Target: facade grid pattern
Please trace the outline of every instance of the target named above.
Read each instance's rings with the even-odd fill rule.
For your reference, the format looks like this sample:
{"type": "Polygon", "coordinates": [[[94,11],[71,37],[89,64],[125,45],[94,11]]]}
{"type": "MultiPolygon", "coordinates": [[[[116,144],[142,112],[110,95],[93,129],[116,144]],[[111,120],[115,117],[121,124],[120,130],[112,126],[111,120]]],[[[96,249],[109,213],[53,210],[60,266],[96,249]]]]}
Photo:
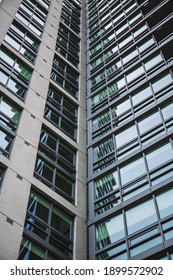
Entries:
{"type": "Polygon", "coordinates": [[[173,125],[173,90],[172,55],[171,51],[172,45],[172,10],[171,1],[120,1],[87,1],[86,7],[87,11],[87,87],[88,117],[87,121],[88,131],[88,170],[89,216],[88,227],[90,240],[89,247],[89,259],[172,259],[172,204],[166,196],[172,196],[173,162],[173,144],[172,139],[173,125]],[[171,226],[165,227],[166,224],[171,226]]]}

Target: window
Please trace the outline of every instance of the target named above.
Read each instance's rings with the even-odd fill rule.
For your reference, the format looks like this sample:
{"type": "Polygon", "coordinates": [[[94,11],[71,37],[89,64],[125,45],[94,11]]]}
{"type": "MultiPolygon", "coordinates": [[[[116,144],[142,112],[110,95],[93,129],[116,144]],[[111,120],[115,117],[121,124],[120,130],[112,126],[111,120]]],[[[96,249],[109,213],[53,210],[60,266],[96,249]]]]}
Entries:
{"type": "Polygon", "coordinates": [[[96,242],[97,249],[100,249],[119,240],[124,237],[125,237],[124,226],[123,222],[123,218],[122,214],[120,214],[96,226],[96,242]]]}
{"type": "Polygon", "coordinates": [[[123,54],[122,59],[123,65],[125,65],[135,58],[136,57],[138,57],[138,53],[136,49],[134,49],[132,50],[124,55],[123,54]]]}
{"type": "Polygon", "coordinates": [[[112,109],[112,117],[115,121],[116,126],[117,125],[122,122],[126,120],[128,118],[129,114],[130,110],[131,112],[131,107],[130,100],[128,99],[126,99],[122,101],[121,102],[116,104],[116,106],[113,106],[112,109]]]}
{"type": "Polygon", "coordinates": [[[173,116],[173,102],[171,102],[167,104],[162,108],[162,113],[165,120],[169,118],[172,118],[173,116]]]}
{"type": "Polygon", "coordinates": [[[140,67],[135,67],[134,69],[129,71],[129,74],[128,72],[126,77],[127,79],[127,83],[129,84],[133,82],[134,80],[136,81],[140,76],[144,75],[144,70],[143,66],[138,66],[140,67]]]}
{"type": "Polygon", "coordinates": [[[44,117],[51,122],[60,129],[71,138],[75,140],[77,139],[77,111],[78,109],[76,105],[74,104],[66,97],[60,92],[51,87],[50,87],[48,92],[48,96],[44,114],[44,117]]]}
{"type": "Polygon", "coordinates": [[[39,43],[30,33],[21,27],[21,26],[14,22],[10,27],[8,32],[4,39],[5,41],[20,53],[32,63],[34,63],[37,54],[39,43]]]}
{"type": "Polygon", "coordinates": [[[151,57],[145,61],[145,67],[146,71],[148,71],[153,68],[157,66],[155,65],[162,64],[160,63],[164,60],[163,59],[161,55],[162,54],[155,54],[155,55],[151,57]]]}
{"type": "Polygon", "coordinates": [[[77,98],[78,94],[78,90],[79,74],[70,66],[61,59],[59,57],[55,56],[53,64],[53,67],[51,75],[51,79],[57,83],[62,87],[68,91],[71,95],[77,98]]]}
{"type": "Polygon", "coordinates": [[[44,259],[46,254],[45,250],[36,245],[33,241],[31,241],[28,239],[24,237],[23,236],[20,249],[19,254],[19,260],[42,260],[44,259]]]}
{"type": "Polygon", "coordinates": [[[100,82],[105,80],[106,76],[107,78],[112,77],[113,73],[115,76],[115,74],[119,69],[121,66],[121,65],[120,61],[116,61],[112,64],[111,64],[103,70],[98,74],[96,76],[92,77],[90,81],[91,81],[91,86],[93,89],[93,90],[97,87],[101,85],[103,83],[100,83],[100,82]]]}
{"type": "Polygon", "coordinates": [[[79,5],[76,5],[76,3],[68,0],[64,0],[63,3],[61,14],[61,21],[63,22],[69,27],[77,34],[81,33],[80,32],[80,9],[79,5]]]}
{"type": "Polygon", "coordinates": [[[155,42],[153,38],[148,38],[148,39],[139,44],[139,52],[142,53],[147,50],[153,46],[154,46],[155,42]]]}
{"type": "Polygon", "coordinates": [[[142,229],[157,221],[156,213],[154,205],[153,200],[149,200],[149,201],[144,202],[126,211],[126,220],[127,224],[128,234],[130,234],[142,229]]]}
{"type": "Polygon", "coordinates": [[[102,137],[104,134],[111,130],[111,122],[110,111],[105,111],[105,112],[101,114],[97,117],[92,120],[92,124],[93,138],[94,139],[102,137]]]}
{"type": "Polygon", "coordinates": [[[145,164],[144,166],[144,161],[143,157],[136,159],[133,161],[129,163],[124,166],[120,167],[120,172],[122,184],[125,184],[146,173],[145,164]]]}
{"type": "Polygon", "coordinates": [[[109,259],[114,260],[124,260],[122,259],[126,260],[127,258],[126,245],[125,243],[121,243],[123,244],[118,245],[113,248],[110,248],[112,249],[106,251],[99,254],[98,254],[96,258],[99,260],[104,260],[106,259],[111,260],[109,259]],[[123,253],[121,252],[126,251],[123,253]]]}
{"type": "Polygon", "coordinates": [[[108,174],[96,181],[95,181],[94,185],[95,189],[95,195],[96,199],[100,198],[108,194],[116,189],[117,189],[118,185],[117,184],[117,173],[115,170],[115,172],[108,174]]]}
{"type": "Polygon", "coordinates": [[[144,88],[139,89],[141,90],[136,92],[132,95],[132,101],[134,106],[135,106],[140,103],[147,98],[151,96],[152,96],[152,92],[150,87],[148,86],[144,88]]]}
{"type": "Polygon", "coordinates": [[[76,67],[79,67],[79,49],[80,41],[78,37],[74,35],[71,31],[66,28],[61,24],[60,25],[58,32],[56,47],[56,51],[60,53],[63,56],[76,67]]]}
{"type": "Polygon", "coordinates": [[[0,55],[2,59],[2,71],[0,77],[0,82],[15,94],[19,97],[19,98],[24,99],[27,88],[28,85],[31,77],[31,70],[21,62],[8,52],[8,51],[1,47],[0,51],[0,55]]]}
{"type": "Polygon", "coordinates": [[[173,190],[172,188],[162,193],[157,196],[156,197],[157,202],[158,206],[161,219],[173,214],[173,199],[172,201],[173,194],[173,190]]]}
{"type": "Polygon", "coordinates": [[[26,217],[24,230],[23,237],[19,254],[19,259],[23,259],[27,260],[32,259],[72,259],[73,239],[73,217],[64,210],[33,190],[32,190],[29,198],[26,217]],[[29,239],[29,236],[32,237],[32,243],[29,239]],[[25,232],[27,232],[28,239],[25,236],[25,232]]]}
{"type": "Polygon", "coordinates": [[[120,198],[120,194],[118,189],[119,183],[118,185],[117,171],[114,172],[109,174],[108,174],[98,180],[94,182],[95,196],[95,211],[96,215],[99,215],[104,212],[114,207],[121,202],[120,198]]]}
{"type": "Polygon", "coordinates": [[[53,190],[61,195],[73,203],[74,197],[75,174],[76,172],[75,168],[76,162],[76,153],[74,149],[67,143],[59,138],[49,131],[43,127],[40,137],[40,141],[36,163],[35,168],[35,176],[53,190]]]}
{"type": "Polygon", "coordinates": [[[30,28],[33,32],[39,36],[42,34],[43,30],[47,15],[47,11],[44,10],[38,3],[33,1],[34,0],[23,0],[21,4],[17,13],[16,12],[16,17],[23,23],[30,28]]]}
{"type": "Polygon", "coordinates": [[[172,77],[169,73],[165,75],[158,78],[154,81],[153,80],[152,85],[154,92],[158,92],[160,90],[173,83],[173,81],[172,77]]]}
{"type": "Polygon", "coordinates": [[[129,127],[128,127],[121,132],[119,133],[115,136],[116,140],[117,148],[121,147],[122,146],[127,143],[133,139],[137,137],[137,133],[136,126],[134,125],[129,127]]]}
{"type": "Polygon", "coordinates": [[[111,118],[110,120],[110,115],[109,111],[107,111],[103,113],[97,117],[98,118],[93,119],[92,125],[93,129],[93,131],[97,131],[96,130],[101,128],[103,126],[110,122],[111,118]]]}
{"type": "Polygon", "coordinates": [[[94,162],[103,157],[107,155],[114,150],[114,146],[113,139],[111,138],[103,142],[96,147],[94,148],[93,153],[94,158],[94,162]]]}
{"type": "Polygon", "coordinates": [[[17,128],[19,122],[20,116],[20,110],[12,103],[7,100],[1,96],[0,97],[0,128],[1,126],[0,135],[0,151],[3,155],[8,156],[9,156],[11,149],[14,137],[15,137],[17,128]]]}
{"type": "Polygon", "coordinates": [[[171,147],[170,143],[168,143],[163,145],[159,147],[158,147],[146,155],[148,166],[150,170],[154,169],[155,168],[164,163],[165,163],[173,158],[173,151],[171,147]]]}
{"type": "Polygon", "coordinates": [[[146,144],[147,143],[155,139],[162,134],[165,133],[165,132],[162,121],[160,113],[158,111],[156,112],[151,114],[147,116],[147,117],[140,121],[138,123],[140,134],[142,134],[141,137],[141,142],[146,144]]]}

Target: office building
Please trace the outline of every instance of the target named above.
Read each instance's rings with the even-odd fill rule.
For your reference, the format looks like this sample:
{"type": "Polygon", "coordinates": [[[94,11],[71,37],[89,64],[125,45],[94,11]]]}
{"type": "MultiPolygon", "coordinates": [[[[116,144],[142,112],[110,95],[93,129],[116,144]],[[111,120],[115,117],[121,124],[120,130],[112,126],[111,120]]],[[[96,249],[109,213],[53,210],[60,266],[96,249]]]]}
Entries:
{"type": "Polygon", "coordinates": [[[113,259],[117,260],[130,259],[173,259],[173,72],[173,37],[172,33],[173,21],[173,8],[171,0],[23,0],[1,0],[0,5],[0,23],[1,27],[0,40],[1,63],[0,86],[1,101],[0,106],[0,163],[0,259],[88,259],[95,260],[113,259]]]}
{"type": "Polygon", "coordinates": [[[88,222],[89,246],[89,258],[101,260],[106,259],[173,259],[173,175],[173,78],[172,74],[173,66],[173,36],[172,32],[173,22],[172,14],[173,10],[172,1],[153,0],[149,1],[134,0],[130,1],[122,0],[117,1],[99,0],[95,1],[89,0],[87,4],[87,110],[88,136],[87,144],[88,156],[88,180],[89,218],[88,222]]]}
{"type": "Polygon", "coordinates": [[[0,245],[0,259],[86,259],[86,151],[86,67],[85,56],[80,55],[85,52],[85,5],[79,0],[57,0],[19,0],[15,1],[3,0],[0,7],[1,29],[1,84],[0,88],[1,94],[1,108],[0,157],[1,162],[0,219],[1,228],[0,233],[1,238],[0,245]]]}

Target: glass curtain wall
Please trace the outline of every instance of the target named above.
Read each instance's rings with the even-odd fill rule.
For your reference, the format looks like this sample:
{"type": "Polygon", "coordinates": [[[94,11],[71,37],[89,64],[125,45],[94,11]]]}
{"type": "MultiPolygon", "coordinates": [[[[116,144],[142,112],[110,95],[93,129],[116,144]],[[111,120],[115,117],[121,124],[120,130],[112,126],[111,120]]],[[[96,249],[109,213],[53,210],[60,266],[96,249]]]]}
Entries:
{"type": "Polygon", "coordinates": [[[120,0],[114,1],[86,0],[87,18],[87,91],[88,117],[87,121],[88,133],[88,167],[89,219],[89,236],[93,237],[89,241],[89,259],[159,259],[163,254],[163,258],[171,259],[173,247],[168,244],[173,244],[173,234],[171,226],[173,217],[173,201],[167,197],[172,194],[173,166],[173,102],[172,92],[173,88],[172,57],[171,51],[172,45],[170,28],[168,32],[167,20],[172,27],[171,15],[173,8],[170,1],[148,1],[146,6],[143,1],[127,1],[120,0]]]}

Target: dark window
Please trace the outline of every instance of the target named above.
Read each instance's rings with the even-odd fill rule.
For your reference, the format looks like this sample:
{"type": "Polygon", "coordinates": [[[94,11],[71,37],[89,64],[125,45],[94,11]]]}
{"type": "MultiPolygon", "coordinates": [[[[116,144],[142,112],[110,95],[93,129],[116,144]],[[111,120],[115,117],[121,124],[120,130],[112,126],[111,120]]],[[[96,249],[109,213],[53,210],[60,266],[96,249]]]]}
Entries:
{"type": "Polygon", "coordinates": [[[79,73],[77,72],[70,66],[57,56],[54,57],[52,72],[51,73],[51,79],[57,83],[62,87],[67,90],[70,94],[77,98],[78,92],[79,73]]]}
{"type": "Polygon", "coordinates": [[[78,67],[79,61],[79,45],[80,41],[78,37],[73,34],[70,30],[66,28],[61,24],[59,28],[58,33],[56,47],[56,51],[58,52],[71,62],[74,66],[78,67]]]}
{"type": "Polygon", "coordinates": [[[19,254],[19,259],[25,260],[42,259],[72,259],[73,239],[73,217],[69,214],[63,209],[53,203],[49,200],[45,198],[41,195],[34,191],[31,191],[28,203],[27,212],[24,231],[19,254]],[[27,233],[27,237],[25,236],[27,233]]]}
{"type": "Polygon", "coordinates": [[[59,128],[66,134],[73,139],[76,140],[77,134],[77,106],[73,104],[70,100],[58,91],[52,88],[49,88],[47,101],[44,114],[44,117],[51,122],[56,126],[59,128]]]}
{"type": "Polygon", "coordinates": [[[67,0],[65,0],[64,2],[63,0],[63,5],[61,13],[61,21],[63,22],[72,29],[75,33],[79,34],[80,32],[80,8],[75,2],[67,0]]]}
{"type": "Polygon", "coordinates": [[[1,185],[3,177],[5,170],[5,168],[0,165],[0,188],[1,186],[1,185]]]}
{"type": "Polygon", "coordinates": [[[75,174],[76,172],[75,168],[76,162],[76,153],[74,149],[67,143],[56,136],[50,132],[43,128],[40,137],[40,141],[36,163],[35,170],[35,176],[40,180],[47,185],[56,192],[60,194],[67,199],[73,203],[74,197],[75,174]]]}
{"type": "Polygon", "coordinates": [[[0,152],[6,156],[9,156],[11,149],[13,140],[15,136],[16,132],[20,117],[20,110],[12,103],[8,101],[1,96],[0,97],[0,152]]]}

